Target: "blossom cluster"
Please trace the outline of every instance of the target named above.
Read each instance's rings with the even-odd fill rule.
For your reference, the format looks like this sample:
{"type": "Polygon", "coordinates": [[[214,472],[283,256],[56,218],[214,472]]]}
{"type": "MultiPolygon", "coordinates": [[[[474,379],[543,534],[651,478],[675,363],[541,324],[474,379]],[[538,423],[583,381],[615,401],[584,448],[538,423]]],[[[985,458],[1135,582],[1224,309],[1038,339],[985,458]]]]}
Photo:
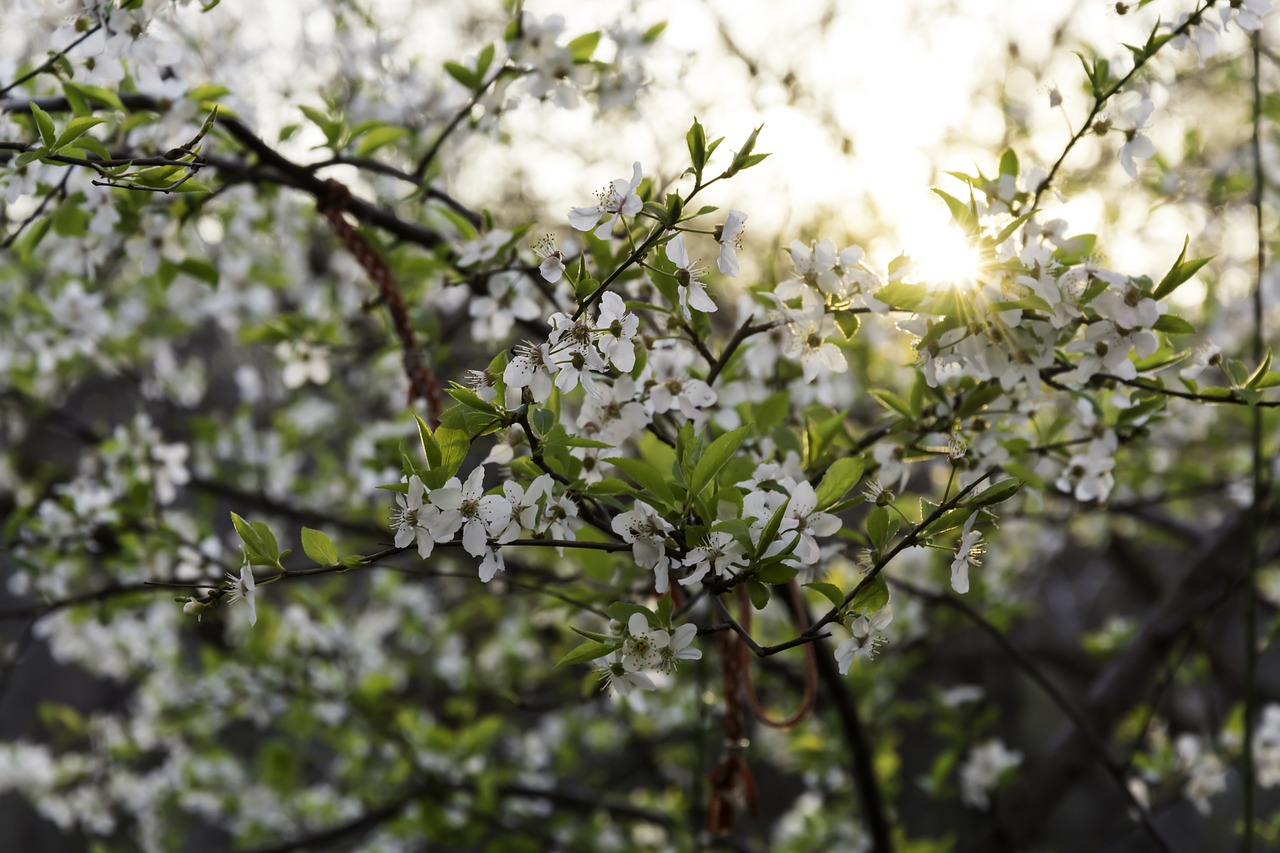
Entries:
{"type": "Polygon", "coordinates": [[[572,541],[581,523],[576,505],[564,495],[555,495],[550,475],[544,474],[525,487],[514,481],[504,483],[501,494],[484,495],[484,469],[482,465],[475,468],[464,483],[454,476],[439,488],[427,489],[418,475],[408,476],[406,493],[397,495],[398,508],[392,520],[396,548],[406,548],[416,544],[419,556],[424,559],[431,555],[436,545],[451,542],[458,534],[465,552],[480,559],[479,578],[486,583],[506,567],[500,546],[520,538],[522,534],[545,535],[561,541],[572,541]]]}

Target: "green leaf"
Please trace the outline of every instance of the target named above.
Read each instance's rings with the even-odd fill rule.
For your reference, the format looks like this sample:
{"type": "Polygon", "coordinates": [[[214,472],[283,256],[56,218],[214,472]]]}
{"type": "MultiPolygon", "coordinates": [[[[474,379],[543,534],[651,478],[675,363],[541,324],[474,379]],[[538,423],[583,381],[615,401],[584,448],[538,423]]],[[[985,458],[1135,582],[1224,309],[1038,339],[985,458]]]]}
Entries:
{"type": "Polygon", "coordinates": [[[33,101],[30,105],[30,109],[34,117],[43,145],[47,148],[54,149],[57,137],[54,122],[48,114],[33,101]]]}
{"type": "Polygon", "coordinates": [[[752,429],[752,425],[747,425],[721,435],[708,446],[695,466],[689,487],[689,495],[697,497],[707,485],[711,483],[736,452],[752,429]]]}
{"type": "Polygon", "coordinates": [[[456,62],[450,61],[444,64],[445,71],[458,82],[466,88],[470,90],[476,89],[479,82],[474,72],[466,66],[456,62]]]}
{"type": "MultiPolygon", "coordinates": [[[[964,230],[967,235],[976,236],[980,231],[977,217],[969,205],[954,197],[939,188],[935,187],[931,190],[941,198],[947,205],[955,222],[964,230]]],[[[879,291],[876,298],[880,298],[879,291]]]]}
{"type": "Polygon", "coordinates": [[[84,116],[71,119],[58,136],[53,146],[53,151],[61,150],[84,134],[91,128],[106,121],[104,117],[92,116],[84,116]]]}
{"type": "Polygon", "coordinates": [[[456,475],[469,450],[471,440],[469,434],[465,431],[448,427],[442,426],[434,432],[434,438],[440,450],[441,459],[440,466],[446,480],[456,475]]]}
{"type": "Polygon", "coordinates": [[[251,564],[278,568],[280,553],[276,540],[267,526],[261,522],[248,522],[233,511],[231,515],[234,526],[244,545],[246,556],[251,564]]]}
{"type": "Polygon", "coordinates": [[[861,456],[839,458],[829,466],[815,492],[817,501],[816,506],[817,510],[825,510],[841,500],[860,480],[864,472],[865,462],[861,456]]]}
{"type": "Polygon", "coordinates": [[[1178,258],[1170,270],[1159,283],[1152,295],[1157,300],[1162,299],[1172,293],[1175,289],[1195,275],[1200,269],[1212,259],[1211,257],[1193,259],[1189,261],[1185,260],[1186,252],[1189,245],[1189,237],[1184,240],[1184,245],[1178,258]]]}
{"type": "Polygon", "coordinates": [[[764,584],[756,580],[747,580],[745,584],[752,606],[757,610],[762,610],[769,602],[771,595],[770,588],[764,584]]]}
{"type": "Polygon", "coordinates": [[[930,295],[925,285],[916,283],[910,283],[899,281],[891,281],[875,291],[875,298],[893,307],[908,311],[918,311],[930,295]]]}
{"type": "Polygon", "coordinates": [[[1171,334],[1196,334],[1196,328],[1190,323],[1177,315],[1169,314],[1160,315],[1152,327],[1155,330],[1171,334]]]}
{"type": "Polygon", "coordinates": [[[1258,389],[1263,389],[1280,386],[1280,371],[1272,370],[1268,370],[1265,374],[1261,375],[1251,387],[1258,389]]]}
{"type": "Polygon", "coordinates": [[[628,602],[614,602],[604,609],[607,615],[612,619],[626,626],[633,614],[639,613],[644,615],[651,625],[655,625],[656,617],[650,610],[640,605],[628,602]]]}
{"type": "Polygon", "coordinates": [[[606,643],[616,639],[606,634],[590,631],[573,626],[569,626],[571,630],[578,634],[586,639],[597,642],[606,643]]]}
{"type": "Polygon", "coordinates": [[[777,585],[788,583],[795,578],[799,571],[798,567],[782,564],[775,564],[762,568],[755,576],[756,580],[766,584],[777,585]]]}
{"type": "Polygon", "coordinates": [[[1021,480],[1011,477],[1002,480],[984,489],[980,492],[964,501],[962,505],[971,508],[977,508],[997,504],[1009,499],[1021,489],[1024,484],[1021,480]]]}
{"type": "Polygon", "coordinates": [[[899,526],[897,518],[892,514],[888,507],[878,507],[869,514],[866,524],[866,532],[875,550],[881,550],[896,532],[899,526]]]}
{"type": "Polygon", "coordinates": [[[724,173],[724,177],[731,177],[743,170],[757,164],[769,155],[752,155],[758,134],[763,126],[755,128],[742,147],[735,156],[730,166],[724,173]]]}
{"type": "Polygon", "coordinates": [[[1270,370],[1272,362],[1272,353],[1268,351],[1263,360],[1255,370],[1251,374],[1245,384],[1245,387],[1252,389],[1265,386],[1260,385],[1270,370]]]}
{"type": "Polygon", "coordinates": [[[581,35],[570,41],[567,46],[571,57],[574,62],[580,64],[589,62],[601,39],[601,34],[598,30],[581,35]]]}
{"type": "Polygon", "coordinates": [[[124,110],[123,103],[115,93],[101,86],[84,84],[68,80],[63,82],[64,91],[70,90],[80,97],[119,110],[124,110]]]}
{"type": "Polygon", "coordinates": [[[999,165],[999,173],[1002,175],[1008,175],[1016,177],[1019,175],[1019,161],[1014,149],[1006,149],[1002,154],[999,165]]]}
{"type": "Polygon", "coordinates": [[[766,553],[776,539],[789,502],[784,502],[779,505],[763,528],[760,535],[752,559],[758,559],[766,553]]]}
{"type": "Polygon", "coordinates": [[[860,327],[860,320],[859,316],[847,311],[841,311],[834,314],[835,320],[841,331],[847,339],[852,340],[860,327]]]}
{"type": "Polygon", "coordinates": [[[485,401],[481,398],[471,389],[465,386],[455,384],[446,391],[450,396],[463,405],[473,409],[493,415],[497,415],[497,409],[493,404],[485,401]]]}
{"type": "Polygon", "coordinates": [[[361,136],[355,152],[357,157],[368,157],[381,148],[394,143],[405,137],[408,133],[407,129],[403,127],[384,125],[373,129],[361,136]]]}
{"type": "Polygon", "coordinates": [[[429,469],[440,468],[442,460],[440,447],[435,438],[429,425],[419,416],[415,412],[414,416],[417,424],[424,453],[429,469]]]}
{"type": "Polygon", "coordinates": [[[871,612],[877,611],[889,603],[890,595],[883,573],[877,575],[859,591],[850,604],[849,611],[854,612],[858,611],[871,612]]]}
{"type": "Polygon", "coordinates": [[[640,459],[617,457],[611,457],[600,460],[615,465],[644,491],[649,493],[643,497],[654,497],[661,503],[671,507],[677,503],[666,477],[652,465],[640,459]]]}
{"type": "Polygon", "coordinates": [[[495,45],[491,43],[482,48],[477,57],[476,68],[476,75],[483,82],[484,76],[491,65],[495,54],[495,45]]]}
{"type": "Polygon", "coordinates": [[[874,399],[875,399],[887,408],[900,414],[909,419],[914,419],[915,415],[910,405],[901,398],[892,392],[885,389],[872,389],[870,392],[874,399]]]}
{"type": "Polygon", "coordinates": [[[309,528],[303,527],[301,531],[301,539],[304,552],[308,558],[322,566],[332,566],[339,564],[339,555],[335,545],[329,536],[321,531],[309,528]]]}
{"type": "Polygon", "coordinates": [[[686,135],[686,141],[695,174],[700,177],[707,158],[705,131],[695,116],[693,124],[686,135]]]}
{"type": "Polygon", "coordinates": [[[557,667],[586,663],[605,656],[611,653],[620,647],[620,642],[604,642],[590,641],[576,647],[561,658],[557,663],[557,667]]]}
{"type": "Polygon", "coordinates": [[[15,162],[15,167],[20,168],[36,160],[38,160],[46,156],[50,153],[46,147],[40,146],[38,148],[24,152],[18,156],[15,162]]]}
{"type": "MultiPolygon", "coordinates": [[[[946,511],[932,522],[920,530],[921,537],[929,537],[961,527],[974,511],[972,507],[955,507],[946,511]]],[[[932,512],[932,506],[927,511],[922,505],[922,518],[932,512]]]]}
{"type": "Polygon", "coordinates": [[[842,607],[844,603],[844,592],[837,586],[833,584],[824,582],[811,582],[803,585],[804,587],[813,589],[827,598],[836,607],[842,607]]]}

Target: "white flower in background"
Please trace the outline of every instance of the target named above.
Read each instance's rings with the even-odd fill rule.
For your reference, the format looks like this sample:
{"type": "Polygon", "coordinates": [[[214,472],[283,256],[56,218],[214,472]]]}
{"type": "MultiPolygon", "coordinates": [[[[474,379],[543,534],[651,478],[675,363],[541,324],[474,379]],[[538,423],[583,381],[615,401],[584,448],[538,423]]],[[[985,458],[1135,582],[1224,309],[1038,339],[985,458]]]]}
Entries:
{"type": "MultiPolygon", "coordinates": [[[[1206,17],[1201,15],[1197,24],[1193,25],[1188,31],[1175,37],[1171,42],[1175,49],[1182,50],[1190,44],[1194,45],[1198,53],[1200,66],[1204,67],[1204,61],[1217,53],[1219,36],[1221,32],[1220,24],[1206,17]]],[[[1182,13],[1173,24],[1169,25],[1174,30],[1180,29],[1190,18],[1190,13],[1182,13]]]]}
{"type": "Polygon", "coordinates": [[[621,649],[593,662],[593,666],[599,671],[607,689],[619,696],[626,696],[635,691],[651,691],[657,689],[647,673],[629,671],[624,664],[621,649]]]}
{"type": "Polygon", "coordinates": [[[1204,342],[1197,346],[1190,357],[1179,371],[1179,376],[1184,379],[1191,380],[1197,379],[1202,372],[1211,364],[1216,364],[1221,362],[1221,348],[1208,342],[1204,342]]]}
{"type": "Polygon", "coordinates": [[[636,500],[632,510],[618,515],[612,520],[612,529],[628,543],[633,545],[633,556],[640,566],[654,571],[656,575],[656,590],[660,595],[666,591],[668,584],[668,559],[665,551],[666,535],[675,529],[644,501],[636,500]]]}
{"type": "Polygon", "coordinates": [[[242,567],[238,576],[227,573],[227,589],[231,594],[228,600],[229,604],[242,599],[247,605],[249,615],[249,624],[252,626],[256,625],[257,616],[256,611],[256,583],[253,571],[246,556],[246,562],[242,567]]]}
{"type": "Polygon", "coordinates": [[[612,386],[605,386],[598,398],[585,399],[577,420],[577,424],[584,437],[618,446],[647,426],[652,419],[647,407],[636,400],[636,383],[628,376],[623,376],[614,382],[612,386]]]}
{"type": "Polygon", "coordinates": [[[948,707],[958,707],[964,704],[981,701],[985,694],[983,687],[973,684],[960,684],[946,690],[939,697],[942,704],[948,707]]]}
{"type": "Polygon", "coordinates": [[[880,467],[877,479],[888,491],[899,494],[905,489],[910,473],[904,460],[904,451],[901,445],[881,443],[876,444],[872,449],[873,456],[880,467]]]}
{"type": "Polygon", "coordinates": [[[1073,494],[1078,501],[1086,502],[1106,500],[1114,483],[1112,472],[1115,462],[1114,456],[1118,446],[1118,441],[1114,431],[1108,430],[1102,437],[1090,440],[1085,454],[1074,454],[1055,484],[1059,490],[1073,494]]]}
{"type": "Polygon", "coordinates": [[[565,271],[564,256],[558,247],[555,237],[548,233],[533,245],[533,251],[538,257],[543,259],[539,267],[540,274],[548,282],[554,284],[562,278],[565,271]]]}
{"type": "Polygon", "coordinates": [[[681,585],[689,585],[699,581],[711,571],[716,579],[722,578],[734,561],[745,553],[740,543],[729,534],[721,531],[715,531],[708,534],[703,545],[691,549],[683,561],[684,566],[693,567],[691,573],[678,581],[681,585]]]}
{"type": "Polygon", "coordinates": [[[852,636],[838,645],[834,654],[841,674],[847,674],[853,661],[859,657],[870,661],[874,659],[879,647],[887,641],[879,634],[892,622],[893,612],[890,604],[885,604],[882,608],[869,615],[863,611],[849,621],[848,626],[852,636]]]}
{"type": "Polygon", "coordinates": [[[599,334],[596,344],[602,356],[612,363],[614,367],[623,373],[630,373],[635,364],[635,357],[633,337],[638,331],[639,317],[627,311],[624,299],[612,292],[606,292],[601,299],[595,327],[599,334]]]}
{"type": "Polygon", "coordinates": [[[788,248],[797,276],[779,283],[774,292],[780,298],[786,300],[802,295],[806,288],[819,288],[823,276],[829,276],[838,260],[835,243],[828,238],[808,246],[795,239],[788,248]]]}
{"type": "Polygon", "coordinates": [[[1257,784],[1265,789],[1280,785],[1280,704],[1269,704],[1263,708],[1262,716],[1254,733],[1253,752],[1257,784]]]}
{"type": "Polygon", "coordinates": [[[1086,327],[1084,339],[1074,341],[1063,348],[1067,351],[1084,353],[1072,377],[1078,383],[1086,383],[1098,372],[1109,372],[1126,381],[1137,377],[1136,365],[1128,358],[1131,348],[1140,357],[1151,355],[1160,346],[1154,333],[1147,330],[1124,330],[1109,320],[1099,320],[1086,327]]]}
{"type": "Polygon", "coordinates": [[[705,268],[694,265],[691,261],[684,240],[684,235],[680,232],[664,248],[667,257],[677,268],[674,275],[678,284],[679,300],[685,319],[690,319],[690,307],[705,313],[715,312],[717,308],[706,292],[702,277],[705,273],[705,268]]]}
{"type": "Polygon", "coordinates": [[[470,299],[468,303],[468,312],[472,318],[471,331],[473,338],[481,341],[506,342],[516,320],[531,321],[541,319],[541,308],[534,296],[533,287],[523,274],[507,271],[492,274],[488,278],[487,288],[488,294],[470,299]]]}
{"type": "Polygon", "coordinates": [[[309,382],[319,385],[325,385],[331,377],[328,347],[309,343],[304,341],[281,341],[275,348],[275,356],[285,363],[281,378],[286,388],[295,389],[309,382]]]}
{"type": "Polygon", "coordinates": [[[190,482],[190,472],[186,464],[190,448],[184,443],[171,444],[155,443],[150,450],[150,478],[157,502],[161,505],[169,505],[177,498],[177,486],[190,482]]]}
{"type": "Polygon", "coordinates": [[[968,758],[960,771],[960,785],[963,800],[969,807],[986,810],[990,805],[990,795],[997,787],[1001,777],[1006,771],[1019,765],[1023,757],[1020,752],[1010,750],[998,739],[992,739],[971,750],[968,758]]]}
{"type": "Polygon", "coordinates": [[[847,360],[839,348],[826,340],[836,332],[835,321],[831,316],[818,312],[794,316],[786,326],[790,335],[785,353],[788,358],[798,359],[802,367],[805,382],[810,383],[829,372],[840,373],[848,370],[847,360]]]}
{"type": "Polygon", "coordinates": [[[1209,798],[1226,790],[1227,784],[1226,767],[1217,754],[1205,748],[1203,740],[1194,734],[1183,733],[1174,741],[1178,768],[1187,774],[1182,793],[1190,800],[1201,815],[1208,815],[1211,811],[1209,798]]]}
{"type": "Polygon", "coordinates": [[[747,218],[747,214],[734,210],[730,210],[723,225],[716,227],[715,239],[720,243],[720,251],[717,260],[717,267],[722,274],[735,278],[740,273],[740,264],[735,250],[741,249],[741,238],[747,218]]]}
{"type": "Polygon", "coordinates": [[[980,513],[975,512],[966,520],[962,530],[962,536],[957,548],[956,554],[951,564],[951,585],[955,592],[962,594],[967,593],[969,589],[968,569],[970,565],[977,567],[981,565],[980,557],[985,551],[985,545],[982,540],[982,533],[972,528],[980,513]]]}
{"type": "Polygon", "coordinates": [[[1126,139],[1119,152],[1119,158],[1122,166],[1130,178],[1136,178],[1137,174],[1135,159],[1149,159],[1156,154],[1155,145],[1143,134],[1154,108],[1153,102],[1143,97],[1121,109],[1117,128],[1125,135],[1126,139]]]}
{"type": "Polygon", "coordinates": [[[1244,30],[1252,32],[1260,30],[1263,25],[1262,17],[1272,11],[1272,0],[1232,0],[1219,7],[1218,12],[1224,28],[1228,26],[1234,14],[1236,23],[1244,30]]]}
{"type": "Polygon", "coordinates": [[[432,554],[434,544],[429,529],[439,516],[439,509],[428,503],[424,503],[425,488],[420,478],[416,474],[409,477],[407,494],[396,494],[396,499],[399,509],[392,512],[392,526],[395,531],[394,545],[398,548],[406,548],[412,543],[416,542],[420,556],[423,560],[432,554]]]}
{"type": "Polygon", "coordinates": [[[701,410],[714,404],[717,398],[716,394],[704,380],[686,378],[678,378],[674,376],[653,385],[649,388],[649,401],[655,414],[678,409],[687,418],[695,420],[703,415],[701,410]]]}
{"type": "Polygon", "coordinates": [[[616,179],[607,187],[597,193],[598,204],[587,207],[573,207],[569,214],[569,223],[579,231],[590,231],[603,214],[609,216],[608,220],[595,229],[594,234],[600,239],[608,239],[616,223],[621,216],[633,216],[643,208],[643,202],[635,192],[643,178],[641,164],[637,161],[633,165],[633,175],[630,183],[624,178],[616,179]]]}
{"type": "Polygon", "coordinates": [[[1160,305],[1152,298],[1146,295],[1130,282],[1126,281],[1122,288],[1111,287],[1096,296],[1090,303],[1102,318],[1112,321],[1118,329],[1129,330],[1152,327],[1160,316],[1160,305]]]}
{"type": "Polygon", "coordinates": [[[458,256],[457,261],[458,266],[468,266],[484,262],[492,259],[497,255],[498,251],[512,239],[512,232],[500,229],[491,231],[475,239],[461,243],[457,247],[458,256]]]}

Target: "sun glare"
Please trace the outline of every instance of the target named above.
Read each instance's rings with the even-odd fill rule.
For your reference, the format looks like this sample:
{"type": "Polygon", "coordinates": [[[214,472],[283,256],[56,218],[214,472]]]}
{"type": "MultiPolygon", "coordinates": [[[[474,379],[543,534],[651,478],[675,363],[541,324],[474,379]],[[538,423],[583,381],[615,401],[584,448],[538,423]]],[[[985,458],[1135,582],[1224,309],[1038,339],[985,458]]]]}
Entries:
{"type": "Polygon", "coordinates": [[[976,285],[980,270],[981,257],[978,251],[956,227],[948,225],[924,234],[913,236],[908,244],[908,252],[916,262],[915,277],[919,280],[936,285],[950,284],[960,288],[971,288],[976,285]]]}

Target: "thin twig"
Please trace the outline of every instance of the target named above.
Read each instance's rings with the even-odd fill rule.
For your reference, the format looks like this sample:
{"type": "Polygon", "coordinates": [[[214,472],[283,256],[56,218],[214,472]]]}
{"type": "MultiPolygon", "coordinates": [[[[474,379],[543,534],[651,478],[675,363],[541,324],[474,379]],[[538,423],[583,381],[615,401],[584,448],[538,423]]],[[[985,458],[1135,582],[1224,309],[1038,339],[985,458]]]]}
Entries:
{"type": "Polygon", "coordinates": [[[1043,672],[1032,660],[997,628],[967,603],[952,595],[934,592],[900,579],[889,578],[890,584],[931,605],[943,605],[956,610],[972,622],[993,640],[1003,653],[1040,687],[1066,717],[1070,719],[1137,814],[1142,827],[1157,849],[1170,853],[1170,847],[1151,821],[1148,811],[1129,788],[1123,769],[1110,755],[1105,744],[1079,710],[1071,701],[1043,672]]]}

